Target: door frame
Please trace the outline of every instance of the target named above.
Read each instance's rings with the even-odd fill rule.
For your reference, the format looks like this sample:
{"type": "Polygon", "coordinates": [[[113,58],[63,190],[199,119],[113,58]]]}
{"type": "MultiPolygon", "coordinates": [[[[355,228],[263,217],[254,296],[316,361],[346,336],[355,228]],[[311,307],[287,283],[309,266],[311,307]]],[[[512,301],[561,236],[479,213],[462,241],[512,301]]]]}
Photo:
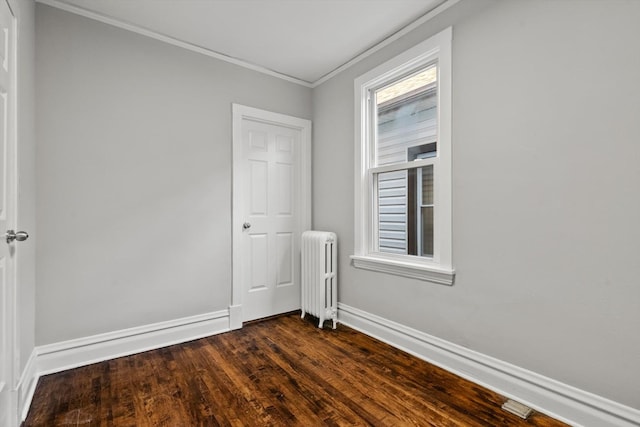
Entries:
{"type": "MultiPolygon", "coordinates": [[[[242,138],[243,120],[250,120],[292,128],[300,131],[300,183],[297,196],[297,210],[299,214],[297,220],[297,227],[298,235],[311,228],[312,175],[311,170],[311,121],[309,120],[233,103],[232,108],[232,283],[231,304],[229,308],[230,330],[242,328],[243,271],[241,262],[244,255],[241,250],[242,230],[242,225],[244,221],[244,202],[242,191],[244,184],[244,177],[241,166],[243,143],[242,138]]],[[[300,258],[296,257],[297,262],[300,262],[300,258]]]]}
{"type": "MultiPolygon", "coordinates": [[[[0,425],[4,421],[9,426],[18,425],[20,420],[18,396],[18,390],[20,363],[20,351],[18,315],[17,268],[18,251],[15,245],[8,247],[8,255],[5,259],[2,267],[4,271],[4,290],[0,287],[3,297],[0,301],[0,316],[4,316],[4,321],[2,325],[5,343],[2,347],[5,354],[0,354],[0,362],[5,382],[0,383],[0,407],[5,414],[0,413],[0,425]]],[[[6,54],[9,65],[8,73],[12,75],[8,94],[7,107],[7,120],[5,158],[5,170],[6,174],[5,189],[5,200],[4,204],[6,225],[7,229],[16,229],[18,209],[18,165],[17,158],[18,140],[18,78],[18,18],[11,1],[7,0],[0,0],[5,4],[10,13],[11,25],[11,32],[6,54]]],[[[4,245],[5,230],[0,230],[0,244],[4,245]]]]}

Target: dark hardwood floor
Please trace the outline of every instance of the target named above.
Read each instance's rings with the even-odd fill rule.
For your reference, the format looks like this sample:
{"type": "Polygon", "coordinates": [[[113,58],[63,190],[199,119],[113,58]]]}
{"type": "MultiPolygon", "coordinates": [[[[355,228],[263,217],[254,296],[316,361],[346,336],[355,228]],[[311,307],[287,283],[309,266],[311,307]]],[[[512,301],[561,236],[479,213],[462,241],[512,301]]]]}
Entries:
{"type": "Polygon", "coordinates": [[[565,424],[536,413],[526,421],[502,410],[503,397],[340,324],[336,330],[317,328],[311,321],[301,320],[296,313],[246,325],[243,329],[190,342],[91,365],[42,377],[39,382],[25,426],[332,426],[355,425],[392,426],[561,426],[565,424]]]}

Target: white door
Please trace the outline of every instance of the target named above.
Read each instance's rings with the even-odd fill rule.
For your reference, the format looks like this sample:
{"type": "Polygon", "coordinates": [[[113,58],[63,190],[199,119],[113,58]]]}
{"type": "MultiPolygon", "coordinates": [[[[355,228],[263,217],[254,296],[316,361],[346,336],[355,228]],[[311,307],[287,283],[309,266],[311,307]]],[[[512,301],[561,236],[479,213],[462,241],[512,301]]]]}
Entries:
{"type": "Polygon", "coordinates": [[[300,237],[302,232],[310,227],[310,121],[242,106],[234,105],[234,144],[233,243],[234,247],[233,268],[233,305],[241,314],[241,321],[248,321],[300,309],[300,237]]]}
{"type": "MultiPolygon", "coordinates": [[[[5,231],[14,227],[16,219],[15,210],[16,205],[15,124],[15,19],[5,0],[0,0],[0,426],[13,426],[17,421],[17,410],[12,392],[16,385],[15,362],[16,355],[15,328],[15,239],[10,243],[6,243],[5,231]]],[[[20,234],[20,241],[27,234],[20,234]]]]}

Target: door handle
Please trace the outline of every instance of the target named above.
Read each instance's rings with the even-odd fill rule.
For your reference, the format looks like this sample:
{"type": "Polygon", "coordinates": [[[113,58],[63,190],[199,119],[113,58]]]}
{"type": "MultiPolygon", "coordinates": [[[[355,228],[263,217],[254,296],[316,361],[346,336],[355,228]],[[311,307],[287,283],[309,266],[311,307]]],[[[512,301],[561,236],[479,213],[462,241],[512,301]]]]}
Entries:
{"type": "Polygon", "coordinates": [[[22,241],[27,240],[29,236],[27,232],[23,231],[20,231],[16,232],[13,230],[7,230],[6,235],[6,239],[7,243],[10,243],[15,240],[18,241],[22,241]]]}
{"type": "Polygon", "coordinates": [[[243,230],[246,230],[250,228],[251,226],[251,224],[247,222],[245,222],[242,227],[243,227],[243,230]]]}

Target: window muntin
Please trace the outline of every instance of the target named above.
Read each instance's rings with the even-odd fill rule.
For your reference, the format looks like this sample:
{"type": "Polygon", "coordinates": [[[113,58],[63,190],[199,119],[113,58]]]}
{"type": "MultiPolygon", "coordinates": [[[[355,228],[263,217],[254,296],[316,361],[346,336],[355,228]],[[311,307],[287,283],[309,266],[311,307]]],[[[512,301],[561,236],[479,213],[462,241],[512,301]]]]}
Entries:
{"type": "Polygon", "coordinates": [[[356,145],[355,232],[354,254],[351,258],[355,267],[415,278],[448,285],[453,284],[454,272],[452,265],[451,235],[451,27],[368,72],[355,80],[356,145]]]}

